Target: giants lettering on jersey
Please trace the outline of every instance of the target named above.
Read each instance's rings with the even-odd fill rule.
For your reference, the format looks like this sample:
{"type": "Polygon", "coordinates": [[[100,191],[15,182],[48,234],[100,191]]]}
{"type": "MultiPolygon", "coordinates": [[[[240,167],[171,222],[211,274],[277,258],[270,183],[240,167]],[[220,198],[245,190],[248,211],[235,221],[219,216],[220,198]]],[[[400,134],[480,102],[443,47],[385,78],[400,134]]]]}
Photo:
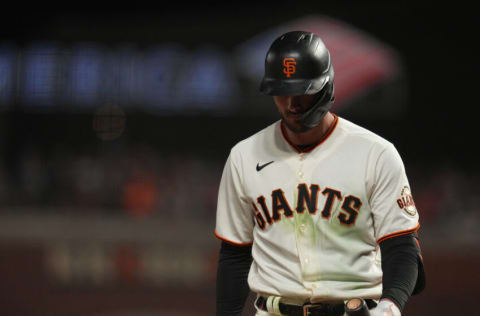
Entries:
{"type": "Polygon", "coordinates": [[[351,195],[343,196],[341,191],[327,187],[320,191],[320,187],[316,184],[311,184],[309,188],[305,183],[300,183],[297,187],[298,195],[297,203],[293,208],[288,202],[282,189],[273,190],[271,194],[271,209],[267,205],[266,198],[262,195],[257,198],[256,203],[252,203],[257,223],[260,229],[264,230],[267,224],[271,225],[276,222],[280,221],[282,215],[289,218],[294,215],[294,211],[302,215],[306,210],[312,215],[316,214],[319,209],[318,198],[320,193],[325,197],[325,201],[321,210],[321,217],[327,220],[332,216],[332,207],[336,201],[342,202],[341,207],[341,211],[337,216],[340,223],[349,226],[354,225],[363,202],[358,197],[351,195]],[[256,204],[260,205],[260,211],[259,209],[256,204]]]}

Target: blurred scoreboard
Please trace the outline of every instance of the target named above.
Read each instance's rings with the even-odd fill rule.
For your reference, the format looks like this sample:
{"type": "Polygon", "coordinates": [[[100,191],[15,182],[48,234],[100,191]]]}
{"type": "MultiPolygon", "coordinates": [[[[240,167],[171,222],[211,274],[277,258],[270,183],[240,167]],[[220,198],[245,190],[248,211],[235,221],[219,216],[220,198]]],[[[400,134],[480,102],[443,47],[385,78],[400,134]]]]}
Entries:
{"type": "Polygon", "coordinates": [[[147,110],[167,114],[227,113],[238,111],[239,83],[233,66],[226,52],[213,46],[209,46],[188,50],[174,43],[140,49],[129,43],[112,47],[108,47],[93,43],[76,43],[67,46],[54,42],[38,42],[21,48],[6,44],[0,46],[0,107],[4,109],[19,107],[26,109],[50,109],[66,111],[74,111],[93,108],[108,103],[118,104],[126,109],[147,110]]]}
{"type": "Polygon", "coordinates": [[[119,106],[126,111],[137,110],[166,115],[222,115],[278,117],[269,97],[261,94],[258,89],[264,70],[265,54],[273,40],[279,35],[291,30],[304,30],[318,34],[329,49],[335,70],[335,102],[331,110],[340,114],[348,111],[349,118],[380,119],[397,119],[403,115],[409,103],[410,81],[402,56],[395,48],[353,25],[324,15],[308,15],[259,32],[228,50],[214,42],[191,47],[176,41],[151,44],[147,47],[132,42],[109,44],[94,42],[81,42],[35,41],[21,47],[0,42],[0,109],[19,108],[36,111],[50,109],[57,111],[83,111],[111,104],[119,106]]]}

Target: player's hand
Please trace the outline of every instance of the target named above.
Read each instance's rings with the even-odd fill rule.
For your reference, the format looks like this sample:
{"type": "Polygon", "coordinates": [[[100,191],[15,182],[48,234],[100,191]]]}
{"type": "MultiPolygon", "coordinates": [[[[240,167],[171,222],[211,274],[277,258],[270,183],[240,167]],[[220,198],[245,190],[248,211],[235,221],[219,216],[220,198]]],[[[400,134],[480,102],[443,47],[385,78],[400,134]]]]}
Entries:
{"type": "Polygon", "coordinates": [[[401,313],[397,306],[391,301],[386,299],[382,299],[376,307],[370,310],[370,316],[401,316],[401,313]]]}

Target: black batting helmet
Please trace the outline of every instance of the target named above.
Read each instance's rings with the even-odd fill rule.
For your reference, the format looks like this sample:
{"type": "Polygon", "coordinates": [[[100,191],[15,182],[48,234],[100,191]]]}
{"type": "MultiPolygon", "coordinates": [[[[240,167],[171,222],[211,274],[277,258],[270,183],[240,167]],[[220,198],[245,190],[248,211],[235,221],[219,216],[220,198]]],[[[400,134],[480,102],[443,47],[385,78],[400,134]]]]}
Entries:
{"type": "Polygon", "coordinates": [[[331,107],[334,100],[334,73],[329,52],[322,40],[313,33],[302,31],[293,31],[284,34],[275,39],[266,55],[265,64],[265,74],[261,83],[260,90],[263,93],[269,95],[286,95],[290,96],[299,95],[309,95],[318,94],[319,96],[316,103],[303,115],[302,120],[304,125],[311,128],[317,125],[321,119],[331,107]]]}

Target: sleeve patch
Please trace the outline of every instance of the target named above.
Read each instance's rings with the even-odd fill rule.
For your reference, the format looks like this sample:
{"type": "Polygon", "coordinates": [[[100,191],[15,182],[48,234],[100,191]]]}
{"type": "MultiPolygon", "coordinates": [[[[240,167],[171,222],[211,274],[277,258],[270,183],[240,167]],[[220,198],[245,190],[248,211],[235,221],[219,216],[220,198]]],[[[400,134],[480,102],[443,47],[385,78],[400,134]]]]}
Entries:
{"type": "Polygon", "coordinates": [[[397,200],[397,203],[400,209],[401,209],[411,216],[415,216],[417,212],[417,210],[409,187],[408,186],[404,186],[401,191],[400,196],[397,200]]]}

